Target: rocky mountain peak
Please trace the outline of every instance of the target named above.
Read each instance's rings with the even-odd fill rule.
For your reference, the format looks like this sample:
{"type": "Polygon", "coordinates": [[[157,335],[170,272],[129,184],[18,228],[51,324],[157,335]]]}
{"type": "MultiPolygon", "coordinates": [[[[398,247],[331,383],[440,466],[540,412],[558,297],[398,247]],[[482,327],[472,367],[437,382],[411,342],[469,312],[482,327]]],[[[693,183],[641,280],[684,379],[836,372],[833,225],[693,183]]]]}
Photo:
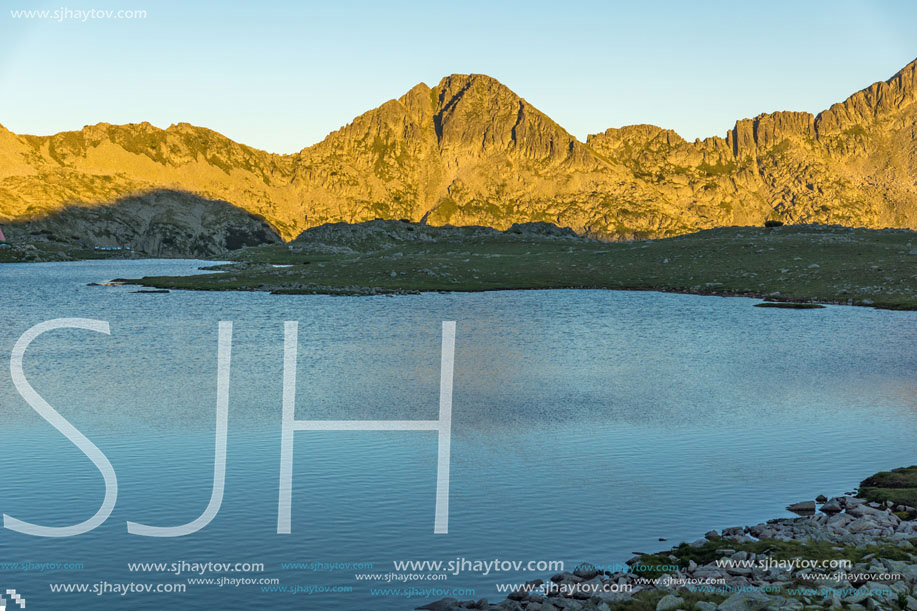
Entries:
{"type": "Polygon", "coordinates": [[[648,124],[640,124],[614,128],[610,128],[600,134],[590,134],[587,138],[587,143],[601,154],[613,157],[625,153],[625,149],[632,150],[636,148],[643,149],[647,148],[656,149],[662,147],[671,148],[685,143],[684,139],[673,130],[663,128],[648,124]]]}
{"type": "Polygon", "coordinates": [[[917,58],[886,81],[877,82],[855,93],[842,102],[834,104],[828,109],[819,114],[816,120],[816,127],[820,136],[826,135],[852,128],[858,125],[862,127],[886,116],[906,109],[917,101],[917,58]]]}
{"type": "Polygon", "coordinates": [[[732,149],[735,156],[740,158],[750,155],[755,155],[758,149],[771,147],[789,138],[799,140],[811,139],[815,137],[814,115],[807,112],[777,111],[779,112],[761,114],[751,119],[744,119],[737,121],[734,128],[727,133],[727,143],[732,149]]]}
{"type": "Polygon", "coordinates": [[[435,119],[440,148],[454,154],[462,154],[477,158],[484,158],[499,152],[533,161],[552,164],[565,162],[582,163],[590,157],[589,150],[565,130],[498,80],[483,74],[453,74],[443,79],[436,88],[437,104],[435,119]]]}
{"type": "MultiPolygon", "coordinates": [[[[177,189],[214,201],[225,201],[264,217],[286,240],[325,222],[395,219],[425,220],[431,224],[475,224],[504,229],[518,222],[547,221],[598,237],[625,238],[672,235],[729,224],[758,224],[773,217],[788,222],[829,222],[875,227],[917,227],[917,60],[888,80],[864,89],[815,117],[806,112],[772,112],[737,121],[725,136],[687,142],[672,130],[652,125],[637,125],[605,130],[582,143],[506,85],[484,74],[452,74],[432,88],[421,82],[294,155],[275,155],[237,143],[214,131],[179,122],[163,130],[147,123],[112,125],[104,123],[46,137],[17,135],[0,128],[0,218],[17,219],[56,214],[73,203],[85,203],[102,214],[108,205],[142,193],[177,189]]],[[[145,198],[132,206],[165,206],[160,199],[145,198]]],[[[177,207],[188,200],[170,197],[177,207]]]]}
{"type": "Polygon", "coordinates": [[[419,83],[412,88],[402,96],[398,100],[407,110],[410,115],[417,124],[423,127],[430,125],[435,111],[435,101],[434,96],[435,92],[425,83],[419,83]]]}

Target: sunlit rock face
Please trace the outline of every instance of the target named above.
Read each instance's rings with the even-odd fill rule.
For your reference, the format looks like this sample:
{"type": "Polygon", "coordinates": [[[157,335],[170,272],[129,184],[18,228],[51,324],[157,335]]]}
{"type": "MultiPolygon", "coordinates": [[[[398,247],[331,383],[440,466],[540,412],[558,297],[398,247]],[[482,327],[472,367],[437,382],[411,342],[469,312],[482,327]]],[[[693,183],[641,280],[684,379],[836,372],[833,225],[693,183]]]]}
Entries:
{"type": "Polygon", "coordinates": [[[739,120],[725,136],[687,142],[673,131],[646,124],[610,129],[581,142],[497,80],[484,75],[450,75],[431,88],[422,83],[328,135],[323,141],[292,155],[274,155],[236,143],[211,130],[180,123],[163,130],[145,123],[116,126],[101,124],[47,137],[16,135],[0,127],[0,221],[51,215],[70,205],[112,205],[126,197],[161,191],[182,191],[225,202],[264,218],[286,240],[307,228],[330,222],[401,218],[433,224],[484,225],[504,230],[514,223],[542,221],[569,227],[580,233],[610,239],[668,236],[716,226],[761,223],[769,218],[790,223],[834,223],[871,227],[917,227],[917,60],[886,81],[876,83],[815,116],[802,112],[776,112],[739,120]]]}

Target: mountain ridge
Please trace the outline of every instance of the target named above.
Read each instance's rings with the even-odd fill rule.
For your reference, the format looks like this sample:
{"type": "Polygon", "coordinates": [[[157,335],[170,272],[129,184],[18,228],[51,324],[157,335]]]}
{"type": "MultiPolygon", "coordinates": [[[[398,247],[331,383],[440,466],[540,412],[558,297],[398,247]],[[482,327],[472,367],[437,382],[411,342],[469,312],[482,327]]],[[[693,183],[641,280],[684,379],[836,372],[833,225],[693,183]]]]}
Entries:
{"type": "Polygon", "coordinates": [[[498,80],[483,74],[450,74],[433,87],[419,83],[400,96],[358,116],[317,143],[287,156],[268,152],[233,141],[215,131],[180,122],[162,130],[147,123],[116,125],[102,123],[48,136],[17,135],[0,125],[0,223],[46,216],[68,206],[98,206],[151,191],[176,190],[230,203],[266,219],[287,241],[307,228],[329,222],[403,218],[435,224],[478,224],[504,229],[517,222],[546,221],[595,237],[614,239],[669,236],[723,225],[759,223],[771,218],[786,221],[917,228],[917,59],[887,80],[874,83],[817,114],[782,110],[739,120],[725,135],[687,141],[674,131],[647,124],[612,128],[580,140],[498,80]]]}

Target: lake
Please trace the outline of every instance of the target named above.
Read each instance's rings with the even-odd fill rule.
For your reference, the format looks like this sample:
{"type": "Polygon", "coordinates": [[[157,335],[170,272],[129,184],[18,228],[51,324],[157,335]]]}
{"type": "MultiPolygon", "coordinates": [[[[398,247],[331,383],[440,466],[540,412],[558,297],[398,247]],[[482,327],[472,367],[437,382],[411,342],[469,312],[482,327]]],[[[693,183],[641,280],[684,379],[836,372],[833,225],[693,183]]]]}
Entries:
{"type": "Polygon", "coordinates": [[[0,512],[49,527],[78,523],[95,514],[105,493],[102,476],[89,459],[38,415],[13,388],[8,359],[18,337],[34,324],[63,316],[108,320],[112,334],[60,329],[38,337],[25,355],[25,375],[39,393],[105,453],[118,475],[118,501],[108,521],[90,533],[68,538],[40,538],[0,529],[0,587],[17,589],[34,609],[411,609],[456,592],[459,599],[503,599],[496,586],[549,575],[536,561],[611,564],[719,529],[788,515],[785,504],[844,492],[873,472],[914,463],[917,432],[917,313],[841,307],[802,311],[754,308],[755,300],[640,292],[571,290],[363,297],[295,296],[224,292],[135,293],[136,286],[86,286],[118,277],[193,273],[208,261],[160,260],[0,265],[0,417],[4,426],[0,459],[0,512]],[[277,535],[284,321],[299,322],[297,419],[429,420],[438,418],[441,321],[456,320],[449,534],[433,534],[437,452],[436,433],[428,431],[304,431],[295,433],[291,535],[277,535]],[[197,519],[210,499],[213,476],[218,321],[234,321],[225,496],[217,518],[194,535],[156,539],[127,534],[126,521],[170,527],[197,519]],[[395,570],[395,561],[456,561],[467,568],[445,579],[429,578],[447,571],[395,570]],[[472,562],[521,560],[523,567],[485,572],[472,562]],[[185,592],[118,592],[124,584],[177,589],[185,592]],[[86,586],[86,593],[51,591],[86,586]]]}

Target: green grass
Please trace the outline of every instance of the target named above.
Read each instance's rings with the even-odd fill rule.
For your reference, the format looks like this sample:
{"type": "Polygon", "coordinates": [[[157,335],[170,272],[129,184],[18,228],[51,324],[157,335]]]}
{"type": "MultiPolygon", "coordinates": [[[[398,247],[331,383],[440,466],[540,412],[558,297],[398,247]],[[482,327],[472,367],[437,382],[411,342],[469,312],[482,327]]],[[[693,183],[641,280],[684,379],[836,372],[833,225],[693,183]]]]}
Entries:
{"type": "Polygon", "coordinates": [[[809,226],[786,226],[773,228],[753,227],[724,228],[656,241],[607,243],[578,239],[552,239],[530,235],[494,234],[485,236],[464,230],[444,230],[436,240],[374,241],[346,244],[352,250],[336,254],[310,243],[296,243],[293,251],[283,244],[248,249],[235,256],[245,265],[228,266],[223,273],[178,277],[149,277],[135,282],[158,288],[213,290],[261,290],[287,294],[361,294],[522,289],[581,288],[652,290],[714,295],[760,297],[772,302],[853,304],[893,309],[917,309],[917,255],[909,255],[912,240],[917,247],[917,234],[904,230],[872,230],[809,226]],[[275,269],[271,264],[292,265],[275,269]]]}
{"type": "Polygon", "coordinates": [[[906,505],[912,507],[917,507],[917,465],[900,468],[887,472],[881,472],[874,475],[861,482],[859,490],[859,496],[870,501],[879,502],[891,501],[896,504],[906,505]]]}

